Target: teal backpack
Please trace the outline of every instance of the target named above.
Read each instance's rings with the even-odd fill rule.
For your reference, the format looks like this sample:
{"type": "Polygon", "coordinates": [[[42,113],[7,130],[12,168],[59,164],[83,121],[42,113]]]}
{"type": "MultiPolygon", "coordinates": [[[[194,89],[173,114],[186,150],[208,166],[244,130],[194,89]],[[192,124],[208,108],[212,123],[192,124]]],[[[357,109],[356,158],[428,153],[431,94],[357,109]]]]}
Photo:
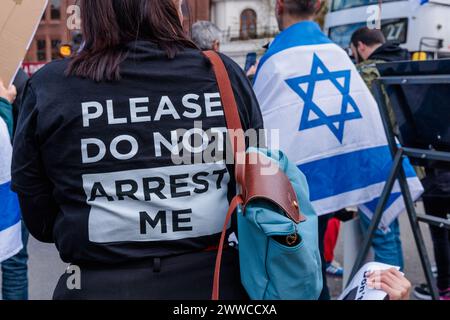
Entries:
{"type": "Polygon", "coordinates": [[[207,51],[205,55],[212,63],[216,76],[224,108],[228,130],[235,130],[231,144],[234,152],[236,180],[240,188],[240,192],[231,202],[224,224],[215,267],[212,300],[219,300],[219,289],[221,260],[228,229],[233,213],[237,211],[238,234],[241,280],[251,300],[317,300],[322,290],[322,277],[321,262],[318,243],[318,218],[310,202],[308,186],[305,175],[280,151],[275,151],[259,148],[251,148],[245,152],[245,142],[234,96],[229,78],[222,60],[215,52],[207,51]]]}
{"type": "MultiPolygon", "coordinates": [[[[281,151],[260,150],[256,151],[262,153],[274,160],[289,179],[296,193],[301,212],[307,220],[297,224],[285,215],[282,211],[267,200],[259,199],[249,202],[244,213],[240,210],[238,214],[238,228],[240,264],[242,282],[250,297],[255,300],[317,300],[322,290],[322,280],[321,261],[318,243],[318,219],[309,199],[309,192],[306,178],[295,165],[293,165],[281,151]],[[282,239],[294,234],[299,234],[298,244],[291,246],[287,246],[274,239],[277,237],[282,239]]],[[[256,152],[253,149],[248,152],[256,152]]]]}

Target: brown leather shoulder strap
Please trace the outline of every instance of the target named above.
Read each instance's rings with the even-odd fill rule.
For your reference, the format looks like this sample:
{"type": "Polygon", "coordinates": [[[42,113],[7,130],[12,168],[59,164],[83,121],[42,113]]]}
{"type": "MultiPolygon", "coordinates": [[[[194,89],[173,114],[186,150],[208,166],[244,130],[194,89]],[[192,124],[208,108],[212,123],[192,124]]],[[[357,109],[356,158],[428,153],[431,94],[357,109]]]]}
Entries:
{"type": "Polygon", "coordinates": [[[276,204],[285,211],[287,216],[297,223],[304,221],[304,217],[299,213],[299,206],[296,194],[289,180],[283,173],[279,172],[275,175],[268,177],[261,177],[261,163],[256,162],[253,166],[251,161],[247,162],[245,139],[234,94],[227,71],[221,58],[216,52],[211,51],[207,51],[203,54],[209,59],[213,66],[221,97],[228,129],[235,130],[230,136],[233,149],[235,162],[236,180],[241,187],[241,193],[236,196],[232,201],[228,210],[221,236],[217,255],[214,276],[213,291],[212,300],[219,300],[220,274],[221,262],[227,229],[232,216],[238,206],[242,205],[245,207],[248,202],[254,199],[263,198],[276,204]]]}
{"type": "Polygon", "coordinates": [[[212,293],[212,297],[211,299],[215,301],[219,300],[220,296],[220,278],[221,264],[226,236],[227,232],[232,216],[239,205],[243,204],[242,196],[238,195],[233,198],[230,204],[226,217],[222,231],[217,254],[214,272],[213,288],[212,293]]]}
{"type": "MultiPolygon", "coordinates": [[[[236,131],[228,136],[232,137],[231,143],[235,162],[235,172],[237,183],[243,183],[245,174],[244,171],[244,163],[240,163],[239,160],[245,159],[245,140],[241,122],[234,94],[227,70],[220,56],[215,51],[206,51],[202,53],[210,60],[213,67],[220,93],[228,130],[234,130],[236,131]]],[[[237,207],[243,203],[242,197],[238,194],[232,201],[228,210],[222,231],[215,265],[214,276],[212,300],[219,300],[220,277],[221,263],[226,234],[231,218],[237,207]]]]}
{"type": "Polygon", "coordinates": [[[235,173],[236,179],[239,184],[243,182],[245,173],[244,171],[245,153],[246,151],[245,138],[238,110],[238,108],[228,73],[220,56],[214,51],[204,51],[203,53],[210,61],[213,67],[220,93],[228,129],[235,131],[229,135],[232,139],[231,143],[232,145],[235,163],[235,173]]]}
{"type": "Polygon", "coordinates": [[[238,109],[229,76],[224,64],[220,56],[214,51],[205,51],[204,54],[211,62],[213,66],[215,73],[221,96],[224,107],[224,110],[228,129],[237,130],[242,128],[242,126],[238,111],[238,109]]]}

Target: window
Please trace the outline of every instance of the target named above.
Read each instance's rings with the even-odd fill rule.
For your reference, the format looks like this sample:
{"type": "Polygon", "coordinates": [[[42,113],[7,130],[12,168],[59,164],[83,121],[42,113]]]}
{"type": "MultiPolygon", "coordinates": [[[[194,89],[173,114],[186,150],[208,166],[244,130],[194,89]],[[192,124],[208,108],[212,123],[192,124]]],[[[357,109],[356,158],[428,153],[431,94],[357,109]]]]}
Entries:
{"type": "Polygon", "coordinates": [[[61,18],[61,0],[51,0],[51,4],[50,11],[51,20],[60,20],[61,18]]]}
{"type": "Polygon", "coordinates": [[[59,52],[61,43],[61,40],[57,40],[53,39],[52,41],[51,39],[52,55],[52,60],[60,59],[61,57],[59,52]]]}
{"type": "MultiPolygon", "coordinates": [[[[332,11],[336,11],[341,10],[357,7],[369,5],[379,4],[379,0],[351,0],[353,1],[345,0],[333,0],[332,7],[332,11]]],[[[402,0],[383,0],[383,3],[389,2],[400,1],[402,0]]]]}
{"type": "Polygon", "coordinates": [[[251,9],[246,9],[241,13],[240,30],[240,39],[244,40],[249,39],[255,39],[257,36],[257,15],[255,11],[251,9]]]}
{"type": "Polygon", "coordinates": [[[46,55],[46,40],[44,39],[40,39],[38,40],[37,41],[37,60],[40,61],[45,61],[47,60],[46,55]]]}
{"type": "Polygon", "coordinates": [[[184,30],[188,32],[192,23],[194,23],[190,20],[192,19],[191,14],[191,9],[190,5],[188,1],[183,1],[182,4],[182,13],[184,18],[183,23],[184,30]]]}
{"type": "Polygon", "coordinates": [[[350,24],[349,24],[330,28],[329,32],[329,36],[331,40],[340,46],[344,48],[348,48],[349,47],[352,34],[358,29],[366,25],[365,21],[360,23],[350,24]]]}

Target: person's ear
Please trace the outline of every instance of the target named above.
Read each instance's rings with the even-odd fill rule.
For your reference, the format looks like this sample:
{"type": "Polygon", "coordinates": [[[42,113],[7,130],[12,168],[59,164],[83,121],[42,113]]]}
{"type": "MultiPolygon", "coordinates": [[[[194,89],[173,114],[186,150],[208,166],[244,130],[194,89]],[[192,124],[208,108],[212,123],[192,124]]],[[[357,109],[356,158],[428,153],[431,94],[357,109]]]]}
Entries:
{"type": "Polygon", "coordinates": [[[318,14],[322,6],[322,1],[320,0],[318,0],[316,4],[316,14],[318,14]]]}
{"type": "Polygon", "coordinates": [[[276,15],[281,17],[284,13],[284,0],[276,0],[276,15]]]}
{"type": "Polygon", "coordinates": [[[217,52],[221,51],[220,50],[220,42],[219,40],[215,40],[213,44],[212,49],[217,52]]]}
{"type": "Polygon", "coordinates": [[[357,46],[356,48],[359,53],[360,54],[364,54],[366,52],[367,46],[363,43],[360,41],[358,41],[357,46]]]}

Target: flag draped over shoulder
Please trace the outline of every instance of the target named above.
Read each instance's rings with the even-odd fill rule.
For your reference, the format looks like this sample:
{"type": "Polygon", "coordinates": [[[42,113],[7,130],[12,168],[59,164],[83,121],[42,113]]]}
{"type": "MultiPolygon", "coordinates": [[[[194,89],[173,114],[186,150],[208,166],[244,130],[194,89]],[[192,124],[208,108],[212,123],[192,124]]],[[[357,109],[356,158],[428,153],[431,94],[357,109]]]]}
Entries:
{"type": "Polygon", "coordinates": [[[0,118],[0,262],[1,262],[15,255],[21,250],[22,246],[21,232],[20,211],[17,196],[10,189],[10,184],[11,176],[10,172],[12,151],[8,130],[6,125],[2,118],[0,118]]]}
{"type": "Polygon", "coordinates": [[[411,6],[413,12],[414,12],[420,8],[420,7],[425,5],[429,3],[429,0],[409,0],[409,2],[411,6]]]}
{"type": "Polygon", "coordinates": [[[413,7],[417,7],[429,3],[429,0],[409,0],[409,1],[413,7]]]}
{"type": "MultiPolygon", "coordinates": [[[[366,215],[371,217],[375,210],[378,198],[381,194],[392,165],[392,160],[377,104],[345,51],[328,39],[315,22],[300,22],[283,31],[272,43],[265,56],[261,59],[255,80],[254,88],[261,107],[266,129],[279,129],[280,142],[272,141],[269,133],[268,141],[271,147],[283,150],[308,178],[313,205],[319,215],[330,213],[351,206],[359,206],[366,215]]],[[[381,221],[381,227],[388,227],[391,223],[404,209],[404,203],[397,182],[381,221]]],[[[416,200],[424,191],[410,164],[406,160],[404,165],[413,197],[416,200]]]]}

